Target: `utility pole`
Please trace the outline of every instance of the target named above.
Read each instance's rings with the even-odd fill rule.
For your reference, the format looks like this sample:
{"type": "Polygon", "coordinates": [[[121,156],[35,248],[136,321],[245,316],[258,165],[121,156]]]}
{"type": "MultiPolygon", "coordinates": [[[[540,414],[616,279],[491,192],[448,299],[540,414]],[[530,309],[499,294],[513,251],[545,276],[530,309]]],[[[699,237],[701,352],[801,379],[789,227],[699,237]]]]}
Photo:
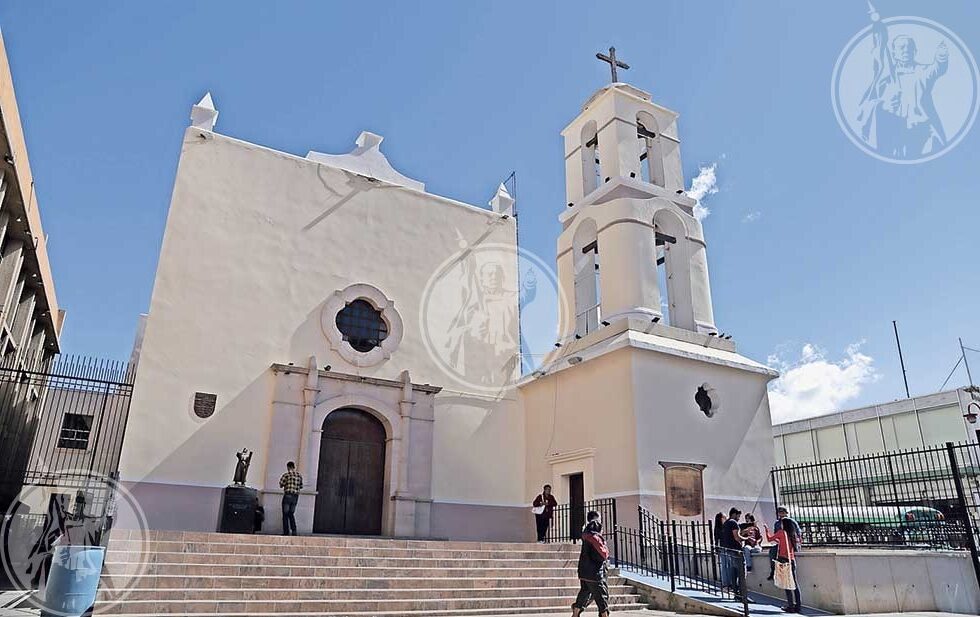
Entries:
{"type": "Polygon", "coordinates": [[[893,319],[893,326],[902,370],[906,394],[907,398],[911,398],[909,388],[907,377],[907,373],[905,365],[896,321],[893,319]]]}

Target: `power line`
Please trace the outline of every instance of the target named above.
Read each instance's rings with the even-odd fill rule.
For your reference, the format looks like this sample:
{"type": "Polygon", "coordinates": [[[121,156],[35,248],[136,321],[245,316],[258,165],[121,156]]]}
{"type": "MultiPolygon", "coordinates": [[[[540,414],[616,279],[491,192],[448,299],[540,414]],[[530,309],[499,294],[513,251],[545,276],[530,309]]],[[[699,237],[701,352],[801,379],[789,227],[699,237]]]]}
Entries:
{"type": "Polygon", "coordinates": [[[952,377],[956,370],[963,361],[962,355],[957,361],[953,368],[942,385],[939,389],[939,391],[943,391],[949,381],[952,377]]]}
{"type": "Polygon", "coordinates": [[[965,348],[962,341],[960,337],[959,342],[961,350],[961,358],[963,361],[967,373],[969,384],[972,388],[973,384],[972,376],[967,358],[966,359],[965,348]]]}
{"type": "Polygon", "coordinates": [[[946,386],[956,371],[960,364],[964,364],[967,372],[968,383],[972,386],[973,384],[972,376],[966,354],[966,350],[980,354],[980,350],[963,345],[962,339],[959,339],[961,354],[956,363],[943,383],[939,390],[944,390],[946,386]]]}

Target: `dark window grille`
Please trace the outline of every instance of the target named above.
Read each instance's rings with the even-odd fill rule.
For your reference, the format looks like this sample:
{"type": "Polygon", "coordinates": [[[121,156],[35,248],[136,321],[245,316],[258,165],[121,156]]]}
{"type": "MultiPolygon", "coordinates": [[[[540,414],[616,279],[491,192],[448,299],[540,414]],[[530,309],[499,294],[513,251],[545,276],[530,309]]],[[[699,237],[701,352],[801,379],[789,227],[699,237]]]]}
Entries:
{"type": "Polygon", "coordinates": [[[58,447],[84,450],[88,448],[89,439],[93,423],[93,416],[79,414],[65,413],[63,420],[58,443],[58,447]]]}
{"type": "Polygon", "coordinates": [[[364,299],[357,299],[347,304],[337,315],[336,324],[345,339],[358,352],[368,352],[381,344],[388,336],[388,325],[384,320],[380,311],[364,299]]]}

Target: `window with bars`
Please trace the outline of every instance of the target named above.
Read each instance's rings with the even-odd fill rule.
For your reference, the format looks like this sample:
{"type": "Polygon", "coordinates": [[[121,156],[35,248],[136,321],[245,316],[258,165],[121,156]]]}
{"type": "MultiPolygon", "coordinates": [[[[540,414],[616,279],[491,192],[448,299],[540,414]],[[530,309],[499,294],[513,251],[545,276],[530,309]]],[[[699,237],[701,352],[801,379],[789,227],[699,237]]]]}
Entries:
{"type": "Polygon", "coordinates": [[[336,324],[345,339],[357,352],[368,352],[378,346],[388,337],[388,325],[384,320],[380,311],[364,299],[357,299],[347,304],[337,315],[336,324]]]}
{"type": "Polygon", "coordinates": [[[58,447],[62,448],[79,449],[83,450],[87,449],[93,421],[93,416],[80,414],[66,413],[63,419],[58,443],[58,447]]]}

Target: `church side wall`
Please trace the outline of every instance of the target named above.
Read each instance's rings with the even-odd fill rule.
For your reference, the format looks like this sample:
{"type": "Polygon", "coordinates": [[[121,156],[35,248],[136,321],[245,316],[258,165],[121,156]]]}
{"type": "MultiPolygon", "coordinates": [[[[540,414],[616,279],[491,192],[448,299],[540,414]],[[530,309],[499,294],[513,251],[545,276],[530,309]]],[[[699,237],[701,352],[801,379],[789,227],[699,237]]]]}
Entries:
{"type": "MultiPolygon", "coordinates": [[[[465,244],[515,246],[514,220],[427,194],[379,183],[342,171],[191,127],[185,135],[144,336],[121,466],[122,477],[146,505],[152,528],[214,529],[218,494],[232,479],[236,450],[246,447],[255,451],[248,482],[256,486],[285,464],[283,452],[270,459],[267,447],[271,428],[274,379],[270,366],[276,363],[306,366],[311,355],[335,371],[393,380],[407,369],[413,382],[445,387],[435,404],[432,487],[434,528],[459,529],[461,517],[453,512],[489,504],[520,509],[524,501],[523,426],[514,396],[499,402],[453,378],[426,347],[420,325],[423,296],[431,276],[465,244]],[[320,324],[324,303],[336,291],[361,282],[374,286],[393,302],[405,327],[401,342],[390,358],[376,366],[354,366],[331,347],[320,324]],[[191,409],[195,391],[217,394],[217,409],[211,418],[199,419],[191,409]]],[[[469,373],[491,372],[470,359],[469,373]]]]}
{"type": "Polygon", "coordinates": [[[527,428],[527,499],[532,499],[545,483],[552,483],[560,502],[568,502],[567,474],[583,472],[586,499],[616,497],[619,523],[636,525],[636,506],[642,504],[660,517],[666,517],[664,470],[660,462],[703,465],[705,518],[734,506],[771,518],[768,473],[774,462],[766,386],[769,375],[717,363],[635,347],[623,347],[530,382],[521,388],[527,428]],[[709,385],[718,408],[711,419],[700,410],[694,398],[699,386],[709,385]]]}
{"type": "Polygon", "coordinates": [[[705,519],[737,505],[745,512],[753,511],[769,520],[773,519],[771,491],[768,473],[775,461],[767,392],[768,375],[643,349],[633,349],[631,353],[637,405],[637,426],[635,438],[639,462],[641,502],[659,516],[666,516],[664,472],[660,461],[704,465],[705,519]],[[710,387],[717,409],[709,419],[699,408],[694,399],[698,386],[710,387]]]}
{"type": "Polygon", "coordinates": [[[511,389],[499,400],[473,396],[465,397],[445,391],[436,396],[434,431],[432,536],[459,539],[478,539],[491,538],[518,541],[533,539],[533,520],[528,513],[523,493],[525,443],[522,414],[515,390],[511,389]]]}
{"type": "Polygon", "coordinates": [[[546,482],[552,484],[557,498],[563,503],[568,502],[567,475],[575,473],[584,473],[585,499],[636,494],[638,490],[636,441],[633,437],[635,424],[629,350],[619,350],[537,379],[522,386],[521,391],[527,426],[527,479],[524,496],[530,502],[546,482]]]}

